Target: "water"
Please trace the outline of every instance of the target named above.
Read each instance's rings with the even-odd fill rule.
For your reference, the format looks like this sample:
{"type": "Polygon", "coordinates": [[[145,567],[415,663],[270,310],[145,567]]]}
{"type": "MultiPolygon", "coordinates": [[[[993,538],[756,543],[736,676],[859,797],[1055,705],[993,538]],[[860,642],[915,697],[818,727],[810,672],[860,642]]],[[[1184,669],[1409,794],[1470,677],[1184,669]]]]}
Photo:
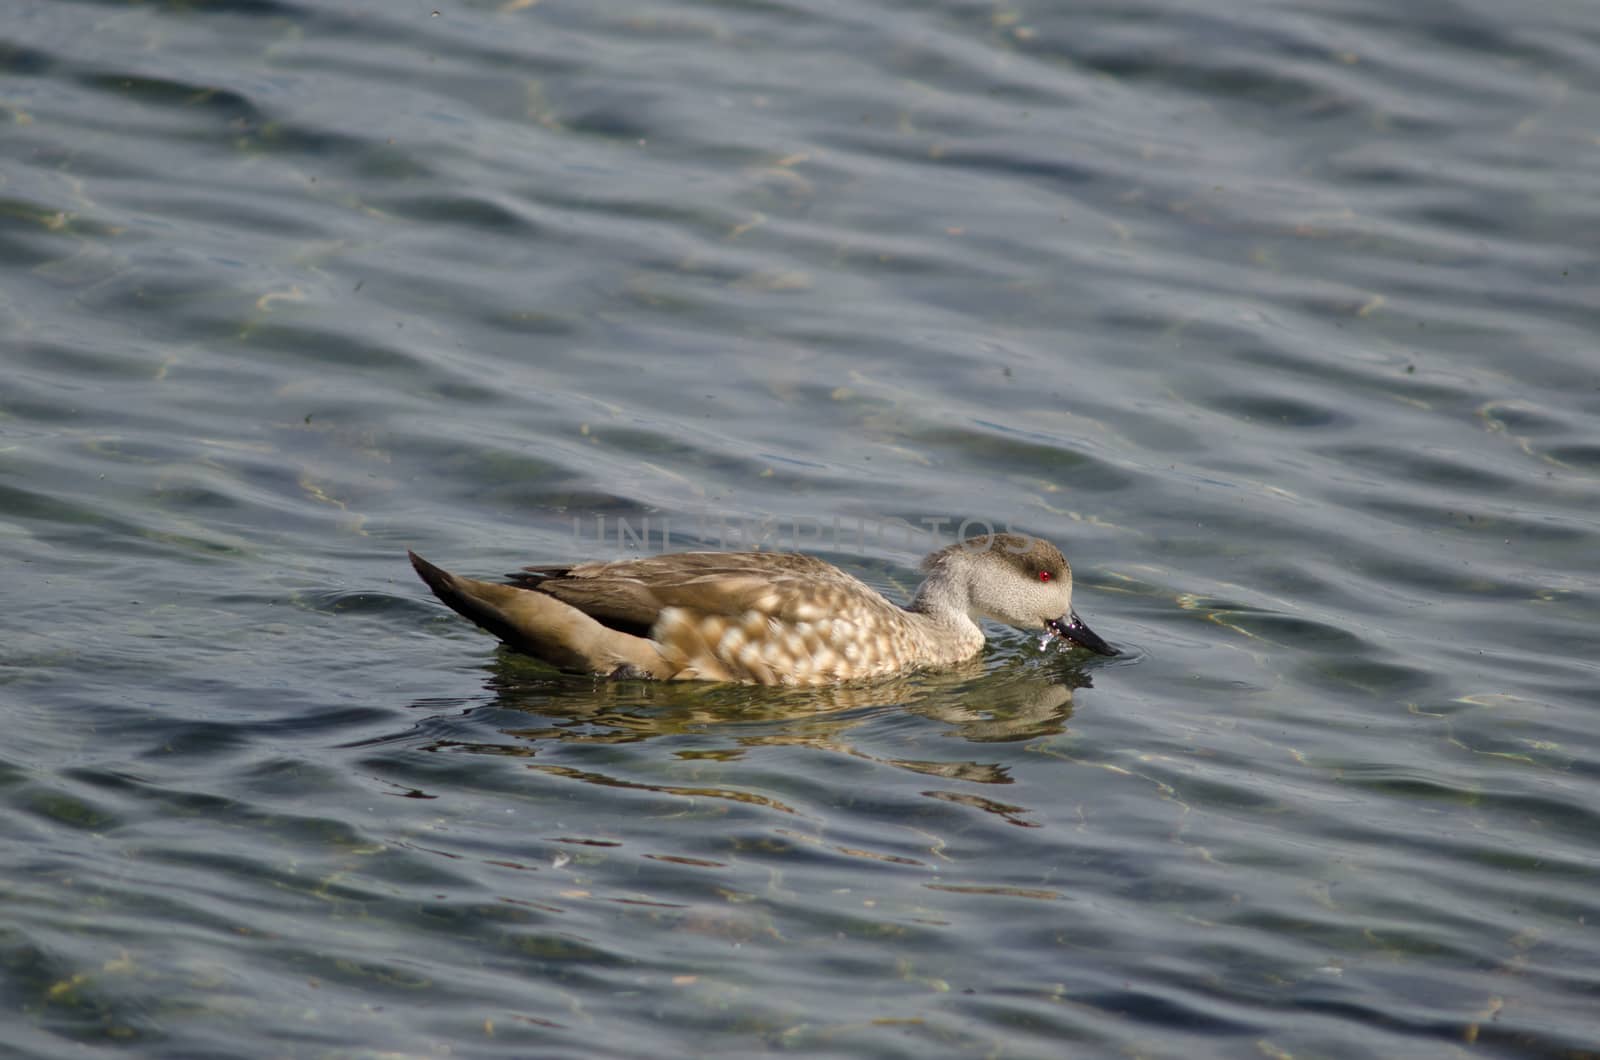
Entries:
{"type": "Polygon", "coordinates": [[[738,1056],[1543,1056],[1599,1050],[1597,681],[1600,361],[1596,356],[1600,15],[1590,4],[1057,5],[911,4],[239,3],[21,5],[0,31],[0,536],[9,605],[0,647],[3,1052],[15,1057],[738,1056]],[[1030,635],[1000,630],[974,666],[872,686],[796,692],[593,683],[512,658],[431,600],[403,561],[407,546],[468,575],[620,552],[598,521],[671,524],[671,547],[714,544],[717,521],[816,530],[807,544],[893,594],[911,590],[921,549],[970,517],[1053,538],[1076,564],[1079,613],[1127,654],[1113,661],[1040,652],[1030,635]],[[920,528],[833,541],[833,519],[920,528]]]}

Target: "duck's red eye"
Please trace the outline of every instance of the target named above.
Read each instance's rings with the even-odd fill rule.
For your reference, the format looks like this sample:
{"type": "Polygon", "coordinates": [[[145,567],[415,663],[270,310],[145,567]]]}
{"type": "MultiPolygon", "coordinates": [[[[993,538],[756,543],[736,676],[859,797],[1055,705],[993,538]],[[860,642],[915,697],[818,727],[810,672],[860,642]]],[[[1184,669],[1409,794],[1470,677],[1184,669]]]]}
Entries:
{"type": "Polygon", "coordinates": [[[1052,575],[1047,569],[1039,572],[1039,580],[1042,582],[1050,582],[1052,575]]]}

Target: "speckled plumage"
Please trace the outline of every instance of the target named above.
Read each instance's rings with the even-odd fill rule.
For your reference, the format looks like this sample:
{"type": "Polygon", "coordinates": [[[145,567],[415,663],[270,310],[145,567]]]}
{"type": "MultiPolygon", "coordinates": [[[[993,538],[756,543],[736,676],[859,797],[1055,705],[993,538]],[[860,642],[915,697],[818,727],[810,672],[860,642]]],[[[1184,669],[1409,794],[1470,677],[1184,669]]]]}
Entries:
{"type": "Polygon", "coordinates": [[[923,565],[929,575],[909,607],[900,608],[856,578],[813,556],[776,553],[683,553],[567,567],[529,567],[501,585],[454,576],[411,554],[418,573],[442,601],[517,649],[569,670],[619,676],[795,685],[815,685],[887,675],[915,667],[952,665],[979,652],[985,639],[971,615],[989,616],[1025,628],[1049,628],[1107,654],[1115,653],[1071,614],[1071,569],[1054,545],[1014,535],[997,535],[981,548],[968,541],[931,554],[923,565]]]}

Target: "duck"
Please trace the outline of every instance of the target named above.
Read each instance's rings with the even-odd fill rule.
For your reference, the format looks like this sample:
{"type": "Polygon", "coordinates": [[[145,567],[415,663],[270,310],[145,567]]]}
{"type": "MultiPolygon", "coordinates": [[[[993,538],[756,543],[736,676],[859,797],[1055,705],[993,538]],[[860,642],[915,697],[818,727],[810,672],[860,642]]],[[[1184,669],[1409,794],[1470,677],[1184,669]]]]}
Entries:
{"type": "Polygon", "coordinates": [[[615,678],[716,681],[764,685],[809,686],[884,677],[918,669],[951,667],[980,653],[987,639],[977,620],[987,618],[1112,657],[1121,653],[1089,628],[1072,608],[1072,570],[1059,548],[1045,540],[1011,532],[958,541],[927,556],[920,565],[925,578],[907,606],[897,605],[862,581],[814,555],[776,552],[683,552],[611,561],[526,567],[497,583],[454,575],[407,551],[415,571],[439,600],[516,651],[539,659],[559,670],[615,678]]]}

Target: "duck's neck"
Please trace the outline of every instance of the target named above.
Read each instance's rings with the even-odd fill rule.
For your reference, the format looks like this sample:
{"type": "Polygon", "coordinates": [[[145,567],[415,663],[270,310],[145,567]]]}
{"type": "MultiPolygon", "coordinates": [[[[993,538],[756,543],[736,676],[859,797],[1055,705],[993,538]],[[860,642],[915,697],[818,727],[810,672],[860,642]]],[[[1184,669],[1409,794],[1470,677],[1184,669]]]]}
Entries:
{"type": "Polygon", "coordinates": [[[907,610],[925,617],[934,625],[955,633],[964,641],[983,640],[982,631],[971,615],[969,556],[962,553],[956,553],[942,558],[916,592],[907,610]]]}

